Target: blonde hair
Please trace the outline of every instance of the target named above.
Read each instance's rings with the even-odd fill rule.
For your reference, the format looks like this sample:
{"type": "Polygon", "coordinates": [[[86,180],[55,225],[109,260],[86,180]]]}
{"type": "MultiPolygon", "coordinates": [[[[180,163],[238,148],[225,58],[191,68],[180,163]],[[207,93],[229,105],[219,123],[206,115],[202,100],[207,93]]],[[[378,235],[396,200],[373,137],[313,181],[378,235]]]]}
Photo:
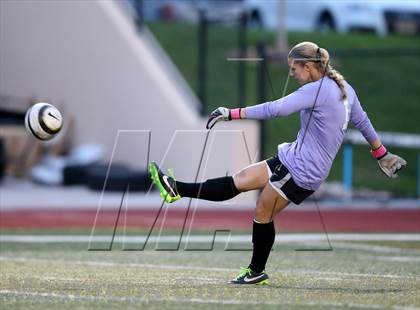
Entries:
{"type": "Polygon", "coordinates": [[[333,68],[330,64],[330,57],[328,51],[311,42],[301,42],[293,47],[289,52],[288,57],[293,59],[297,63],[304,64],[308,62],[314,62],[318,70],[333,80],[334,80],[340,89],[341,93],[340,100],[345,100],[347,96],[345,89],[345,79],[342,74],[333,68]]]}

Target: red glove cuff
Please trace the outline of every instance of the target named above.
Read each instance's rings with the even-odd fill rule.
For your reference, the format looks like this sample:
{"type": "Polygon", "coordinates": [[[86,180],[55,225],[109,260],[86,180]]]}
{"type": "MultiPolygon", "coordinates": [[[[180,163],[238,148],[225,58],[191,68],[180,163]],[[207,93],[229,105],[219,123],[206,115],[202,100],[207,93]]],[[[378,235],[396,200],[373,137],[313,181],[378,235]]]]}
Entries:
{"type": "Polygon", "coordinates": [[[234,108],[236,109],[231,109],[230,111],[230,115],[232,120],[235,119],[241,119],[241,108],[234,108]]]}
{"type": "Polygon", "coordinates": [[[381,145],[380,147],[374,150],[371,150],[371,153],[374,158],[379,159],[380,159],[387,154],[387,148],[386,150],[385,146],[381,145]]]}

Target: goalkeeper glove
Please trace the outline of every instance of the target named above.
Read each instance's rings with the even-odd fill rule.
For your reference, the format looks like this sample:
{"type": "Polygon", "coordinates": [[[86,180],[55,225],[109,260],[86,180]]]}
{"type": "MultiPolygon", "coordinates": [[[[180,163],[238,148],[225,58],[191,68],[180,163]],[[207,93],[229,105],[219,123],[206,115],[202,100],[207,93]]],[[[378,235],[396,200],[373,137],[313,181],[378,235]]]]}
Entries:
{"type": "Polygon", "coordinates": [[[376,149],[371,151],[372,156],[378,160],[378,164],[381,170],[384,174],[390,178],[395,178],[399,177],[397,173],[408,163],[404,159],[398,156],[388,152],[386,148],[382,145],[376,149]]]}
{"type": "Polygon", "coordinates": [[[219,107],[211,113],[207,123],[206,128],[209,129],[213,128],[216,123],[220,121],[229,121],[233,119],[241,119],[240,114],[241,110],[240,108],[234,109],[230,109],[223,107],[219,107]]]}

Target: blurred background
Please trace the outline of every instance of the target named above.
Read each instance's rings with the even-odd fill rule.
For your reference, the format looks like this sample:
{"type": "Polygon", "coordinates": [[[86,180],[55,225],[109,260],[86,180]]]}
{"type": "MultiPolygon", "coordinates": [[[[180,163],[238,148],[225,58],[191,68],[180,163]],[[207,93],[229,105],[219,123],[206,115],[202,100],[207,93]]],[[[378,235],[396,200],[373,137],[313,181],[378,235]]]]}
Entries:
{"type": "Polygon", "coordinates": [[[420,231],[420,0],[34,0],[0,0],[0,309],[239,309],[250,305],[273,309],[420,309],[419,289],[420,231]],[[298,114],[262,122],[247,120],[220,123],[210,132],[204,129],[210,112],[219,106],[242,107],[280,98],[299,88],[294,81],[288,82],[287,52],[300,41],[313,41],[330,52],[332,63],[353,87],[386,147],[409,162],[397,180],[385,178],[361,136],[351,125],[329,176],[319,191],[299,206],[291,205],[275,218],[276,239],[267,267],[272,282],[264,288],[227,286],[239,266],[247,266],[252,250],[252,224],[258,191],[244,193],[229,201],[217,202],[182,199],[167,206],[151,185],[146,165],[153,159],[165,170],[172,168],[177,179],[192,182],[231,174],[252,163],[274,155],[280,142],[294,141],[300,125],[298,114]],[[55,138],[45,143],[32,137],[24,127],[24,114],[34,102],[50,102],[63,114],[64,126],[55,138]]]}
{"type": "MultiPolygon", "coordinates": [[[[123,193],[130,193],[130,208],[159,208],[161,198],[151,189],[146,162],[156,160],[164,169],[174,168],[177,179],[191,181],[233,173],[248,164],[275,155],[278,143],[294,140],[299,127],[299,115],[262,122],[244,121],[218,125],[219,130],[208,134],[204,129],[208,114],[219,106],[242,107],[276,99],[294,91],[299,86],[292,81],[286,84],[288,72],[286,56],[291,46],[302,41],[313,41],[330,52],[332,63],[355,89],[363,106],[388,149],[407,159],[408,165],[397,180],[389,180],[382,175],[361,136],[350,130],[326,183],[304,207],[312,209],[315,198],[329,208],[417,209],[420,205],[420,79],[420,5],[418,0],[389,1],[385,0],[346,1],[262,0],[165,0],[71,1],[0,1],[0,163],[2,228],[24,226],[14,211],[42,208],[95,210],[102,205],[116,211],[120,206],[123,193]],[[24,113],[33,102],[49,102],[61,109],[65,122],[61,134],[48,143],[37,141],[28,135],[23,125],[24,113]]],[[[245,194],[223,205],[199,202],[213,208],[253,209],[258,192],[245,194]]],[[[184,209],[188,202],[181,200],[178,205],[184,209]]]]}

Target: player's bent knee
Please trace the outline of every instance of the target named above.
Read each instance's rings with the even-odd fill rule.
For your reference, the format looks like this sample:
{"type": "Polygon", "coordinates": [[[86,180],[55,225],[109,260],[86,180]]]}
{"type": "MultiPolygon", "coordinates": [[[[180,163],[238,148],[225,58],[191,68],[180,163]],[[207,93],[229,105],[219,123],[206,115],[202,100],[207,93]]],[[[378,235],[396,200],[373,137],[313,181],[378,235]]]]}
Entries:
{"type": "Polygon", "coordinates": [[[265,186],[264,179],[259,175],[254,173],[254,171],[249,171],[247,168],[243,169],[238,172],[233,176],[234,182],[239,191],[243,192],[246,191],[263,188],[265,186]]]}
{"type": "Polygon", "coordinates": [[[239,182],[242,183],[248,178],[248,174],[250,174],[245,170],[247,169],[243,169],[238,172],[234,174],[234,180],[239,182]]]}
{"type": "Polygon", "coordinates": [[[233,177],[235,185],[240,192],[241,190],[241,192],[249,190],[248,185],[250,182],[250,173],[249,173],[244,169],[243,169],[236,173],[235,173],[233,177]]]}

